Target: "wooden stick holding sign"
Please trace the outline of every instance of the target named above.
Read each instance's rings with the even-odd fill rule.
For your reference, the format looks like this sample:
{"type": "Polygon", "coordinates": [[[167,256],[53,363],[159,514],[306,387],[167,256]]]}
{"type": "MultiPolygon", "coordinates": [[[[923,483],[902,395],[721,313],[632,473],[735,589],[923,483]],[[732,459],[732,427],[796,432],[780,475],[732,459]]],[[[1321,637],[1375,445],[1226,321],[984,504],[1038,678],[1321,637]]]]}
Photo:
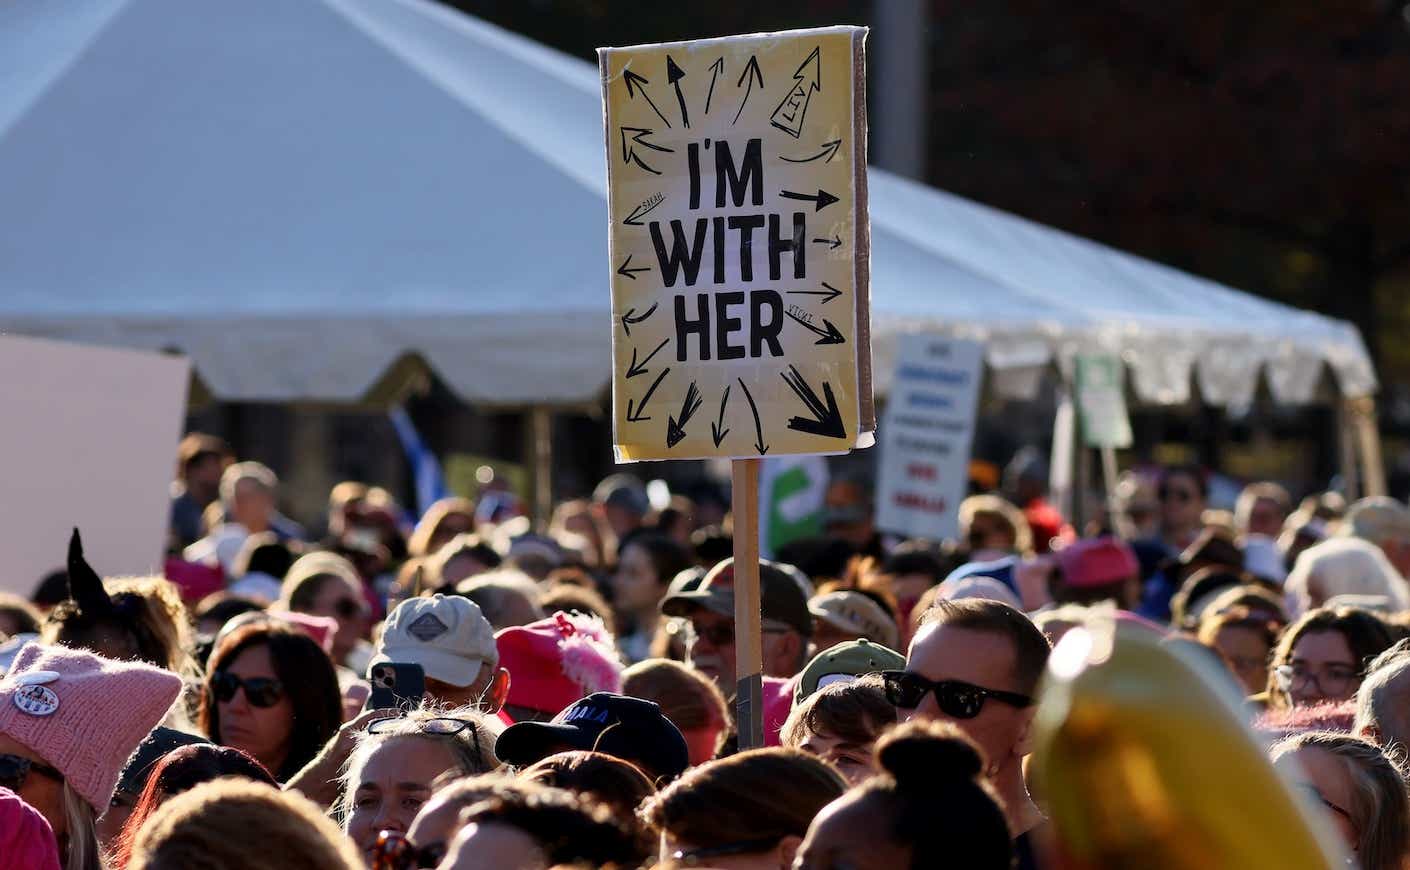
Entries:
{"type": "Polygon", "coordinates": [[[614,444],[617,461],[724,458],[733,459],[737,664],[740,746],[762,746],[758,488],[759,456],[792,454],[835,454],[872,444],[874,425],[871,382],[863,28],[838,27],[600,50],[611,221],[609,260],[613,302],[614,444]]]}
{"type": "Polygon", "coordinates": [[[732,462],[732,493],[735,631],[737,685],[735,703],[739,750],[764,747],[762,727],[762,640],[759,562],[759,473],[761,459],[739,459],[732,462]]]}

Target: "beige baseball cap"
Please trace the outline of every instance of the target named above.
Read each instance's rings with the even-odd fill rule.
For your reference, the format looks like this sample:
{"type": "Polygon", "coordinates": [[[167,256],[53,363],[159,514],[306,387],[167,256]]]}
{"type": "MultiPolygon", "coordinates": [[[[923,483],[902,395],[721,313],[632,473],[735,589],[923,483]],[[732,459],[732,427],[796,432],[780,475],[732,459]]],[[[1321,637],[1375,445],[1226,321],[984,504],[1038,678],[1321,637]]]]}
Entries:
{"type": "Polygon", "coordinates": [[[461,596],[437,594],[428,598],[418,597],[401,602],[387,619],[381,639],[369,666],[390,662],[420,664],[427,677],[462,688],[474,683],[485,663],[497,668],[499,658],[492,627],[475,603],[461,596]]]}
{"type": "Polygon", "coordinates": [[[860,592],[841,590],[813,597],[808,603],[808,609],[813,616],[843,631],[855,633],[885,647],[893,649],[899,645],[899,631],[895,622],[878,603],[860,592]]]}

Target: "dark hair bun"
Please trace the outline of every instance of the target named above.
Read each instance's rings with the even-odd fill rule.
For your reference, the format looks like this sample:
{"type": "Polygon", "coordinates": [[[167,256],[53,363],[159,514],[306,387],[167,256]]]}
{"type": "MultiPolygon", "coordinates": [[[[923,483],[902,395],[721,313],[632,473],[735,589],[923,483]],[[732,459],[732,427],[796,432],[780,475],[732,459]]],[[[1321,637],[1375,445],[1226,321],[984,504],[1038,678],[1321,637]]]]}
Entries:
{"type": "Polygon", "coordinates": [[[915,723],[902,726],[880,741],[877,752],[879,764],[896,781],[897,789],[930,788],[959,781],[973,781],[982,773],[984,765],[981,754],[973,743],[952,727],[926,723],[915,723]]]}

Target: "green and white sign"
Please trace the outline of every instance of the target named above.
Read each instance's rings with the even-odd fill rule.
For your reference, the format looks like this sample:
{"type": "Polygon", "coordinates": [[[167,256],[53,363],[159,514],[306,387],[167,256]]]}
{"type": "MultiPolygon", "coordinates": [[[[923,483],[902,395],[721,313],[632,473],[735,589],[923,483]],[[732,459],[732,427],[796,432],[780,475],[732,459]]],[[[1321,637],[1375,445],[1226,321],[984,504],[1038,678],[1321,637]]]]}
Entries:
{"type": "Polygon", "coordinates": [[[1119,357],[1109,354],[1079,355],[1076,359],[1076,393],[1078,414],[1083,441],[1090,448],[1127,448],[1133,442],[1129,418],[1124,398],[1124,368],[1119,357]]]}

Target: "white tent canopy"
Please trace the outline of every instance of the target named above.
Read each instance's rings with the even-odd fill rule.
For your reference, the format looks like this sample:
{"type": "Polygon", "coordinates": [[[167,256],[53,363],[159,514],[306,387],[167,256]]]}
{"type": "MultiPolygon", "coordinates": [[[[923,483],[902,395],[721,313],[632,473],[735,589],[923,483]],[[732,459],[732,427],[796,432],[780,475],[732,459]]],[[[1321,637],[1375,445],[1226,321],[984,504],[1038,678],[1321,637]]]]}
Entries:
{"type": "MultiPolygon", "coordinates": [[[[599,398],[609,379],[610,335],[603,137],[597,67],[424,0],[13,0],[0,5],[0,302],[0,330],[123,346],[182,349],[215,395],[234,400],[358,400],[400,357],[419,353],[465,400],[498,403],[577,403],[599,398]]],[[[1193,375],[1206,402],[1246,403],[1263,373],[1277,401],[1309,402],[1326,364],[1344,396],[1369,395],[1377,385],[1364,345],[1352,325],[1265,301],[872,169],[870,179],[873,256],[873,328],[878,387],[884,391],[899,333],[937,331],[983,338],[999,388],[1012,392],[1035,386],[1034,371],[1082,350],[1106,349],[1124,356],[1138,397],[1163,404],[1186,400],[1193,375]]]]}

